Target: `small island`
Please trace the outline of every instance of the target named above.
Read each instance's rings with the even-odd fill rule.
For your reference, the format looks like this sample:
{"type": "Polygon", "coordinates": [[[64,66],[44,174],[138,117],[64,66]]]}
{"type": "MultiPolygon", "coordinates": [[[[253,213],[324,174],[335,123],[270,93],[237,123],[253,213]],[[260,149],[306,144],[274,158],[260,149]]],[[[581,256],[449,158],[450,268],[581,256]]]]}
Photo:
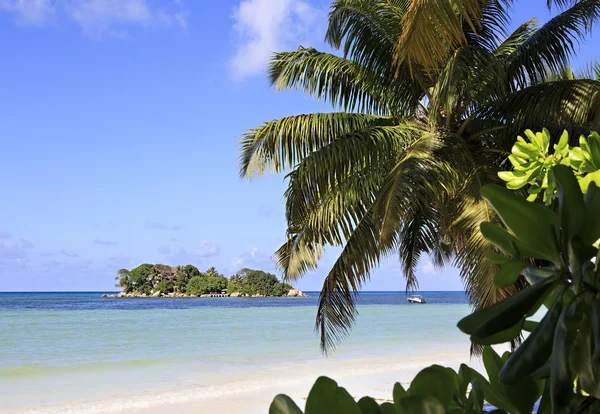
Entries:
{"type": "Polygon", "coordinates": [[[240,297],[262,298],[267,297],[306,297],[307,295],[287,284],[282,282],[273,274],[263,271],[244,268],[229,278],[218,272],[213,266],[203,273],[195,266],[190,264],[183,266],[170,266],[162,264],[143,264],[131,270],[120,268],[115,278],[117,282],[115,286],[123,288],[120,293],[112,294],[103,294],[102,297],[240,297]]]}

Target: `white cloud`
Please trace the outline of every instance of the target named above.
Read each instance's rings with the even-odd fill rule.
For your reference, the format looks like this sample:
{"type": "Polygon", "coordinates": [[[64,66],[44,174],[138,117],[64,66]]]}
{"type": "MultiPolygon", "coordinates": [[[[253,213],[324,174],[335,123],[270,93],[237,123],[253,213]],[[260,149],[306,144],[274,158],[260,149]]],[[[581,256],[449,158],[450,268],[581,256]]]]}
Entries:
{"type": "Polygon", "coordinates": [[[434,274],[438,273],[438,272],[434,265],[432,261],[429,261],[425,262],[422,268],[423,272],[426,274],[434,274]]]}
{"type": "Polygon", "coordinates": [[[126,36],[125,28],[131,24],[148,28],[176,26],[187,27],[187,12],[183,7],[180,0],[171,0],[163,3],[159,6],[148,0],[0,0],[0,10],[14,13],[18,22],[33,24],[44,24],[57,15],[63,16],[79,25],[87,35],[97,38],[107,36],[126,36]]]}
{"type": "Polygon", "coordinates": [[[181,229],[181,226],[175,225],[170,225],[166,223],[162,222],[147,222],[145,226],[146,229],[157,230],[171,230],[176,231],[181,229]]]}
{"type": "Polygon", "coordinates": [[[0,0],[0,10],[2,10],[14,13],[19,23],[32,24],[37,24],[45,22],[55,13],[55,6],[51,0],[0,0]]]}
{"type": "Polygon", "coordinates": [[[322,36],[321,25],[325,24],[325,13],[302,0],[242,0],[240,4],[234,11],[234,30],[240,39],[235,52],[229,62],[230,73],[233,79],[241,80],[251,76],[263,73],[273,52],[280,51],[291,48],[295,49],[300,44],[304,42],[310,42],[322,36]]]}
{"type": "Polygon", "coordinates": [[[100,239],[95,239],[95,244],[104,245],[116,245],[117,243],[113,241],[100,239]]]}
{"type": "Polygon", "coordinates": [[[67,257],[75,258],[78,257],[78,254],[72,250],[68,249],[61,249],[60,252],[63,255],[67,257]]]}
{"type": "Polygon", "coordinates": [[[252,268],[254,269],[272,272],[276,271],[274,262],[268,253],[255,247],[251,252],[247,252],[233,258],[230,265],[230,271],[236,272],[244,268],[252,268]]]}
{"type": "Polygon", "coordinates": [[[193,252],[196,256],[201,257],[211,257],[219,255],[220,251],[219,245],[213,244],[205,240],[201,240],[196,247],[193,252]]]}

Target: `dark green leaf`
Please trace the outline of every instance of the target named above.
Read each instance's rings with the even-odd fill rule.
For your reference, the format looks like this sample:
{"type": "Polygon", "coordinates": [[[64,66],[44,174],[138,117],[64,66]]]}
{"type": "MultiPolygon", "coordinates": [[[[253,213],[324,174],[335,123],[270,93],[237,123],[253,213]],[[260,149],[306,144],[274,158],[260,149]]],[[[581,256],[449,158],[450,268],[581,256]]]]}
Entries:
{"type": "Polygon", "coordinates": [[[420,371],[413,380],[408,391],[408,396],[427,396],[434,397],[444,407],[448,407],[454,395],[459,390],[458,377],[454,370],[437,365],[433,365],[420,371]]]}
{"type": "Polygon", "coordinates": [[[399,406],[401,414],[446,414],[446,411],[443,405],[436,399],[430,396],[414,395],[402,399],[399,406]]]}
{"type": "Polygon", "coordinates": [[[394,384],[393,393],[393,397],[394,403],[397,407],[400,401],[400,400],[408,396],[408,394],[401,384],[398,382],[394,384]]]}
{"type": "Polygon", "coordinates": [[[500,382],[511,385],[516,384],[526,376],[531,374],[545,363],[549,359],[552,352],[552,345],[554,336],[554,332],[562,311],[562,293],[556,297],[552,306],[541,321],[533,331],[515,351],[500,372],[499,377],[500,382]]]}
{"type": "Polygon", "coordinates": [[[524,331],[531,332],[538,326],[539,322],[528,320],[527,319],[524,323],[523,328],[524,331]]]}
{"type": "Polygon", "coordinates": [[[551,397],[553,412],[564,412],[568,406],[573,396],[573,377],[570,369],[567,339],[568,331],[566,316],[567,312],[572,303],[567,308],[563,309],[556,329],[553,341],[553,349],[551,359],[551,397]]]}
{"type": "Polygon", "coordinates": [[[381,414],[398,414],[398,413],[395,408],[394,405],[388,402],[384,402],[386,403],[381,404],[380,409],[381,414]]]}
{"type": "Polygon", "coordinates": [[[506,254],[516,258],[527,258],[536,257],[537,253],[536,251],[530,248],[504,229],[496,224],[488,222],[482,222],[480,225],[480,230],[485,239],[492,243],[500,249],[506,254]]]}
{"type": "Polygon", "coordinates": [[[338,386],[336,382],[326,377],[319,377],[313,386],[308,396],[306,404],[305,414],[360,414],[360,409],[357,403],[347,391],[343,388],[338,386]]]}
{"type": "Polygon", "coordinates": [[[492,263],[502,265],[510,261],[510,258],[503,255],[497,253],[490,249],[486,249],[485,251],[484,249],[484,257],[489,261],[492,263]]]}
{"type": "Polygon", "coordinates": [[[487,185],[481,188],[481,196],[488,201],[496,211],[508,229],[521,241],[531,249],[535,251],[536,258],[557,262],[561,259],[554,239],[555,230],[559,224],[558,217],[549,209],[537,204],[529,202],[514,192],[502,187],[494,185],[487,185]]]}
{"type": "Polygon", "coordinates": [[[269,408],[269,414],[302,414],[301,410],[294,402],[291,398],[284,394],[280,394],[275,397],[269,408]]]}
{"type": "Polygon", "coordinates": [[[503,265],[498,272],[494,278],[494,283],[497,287],[501,288],[509,286],[515,283],[518,279],[521,274],[521,271],[529,264],[521,260],[510,260],[503,265]]]}
{"type": "Polygon", "coordinates": [[[558,165],[552,169],[551,174],[553,175],[558,193],[559,205],[559,210],[563,232],[563,236],[567,242],[575,236],[579,234],[585,222],[585,206],[582,194],[576,179],[571,169],[562,165],[558,165]]]}
{"type": "Polygon", "coordinates": [[[555,278],[548,278],[540,283],[520,291],[516,294],[506,299],[491,306],[477,311],[459,321],[458,326],[461,331],[470,335],[475,335],[481,338],[485,337],[512,327],[520,321],[528,312],[537,310],[536,305],[539,309],[539,302],[555,282],[555,278]]]}
{"type": "Polygon", "coordinates": [[[357,403],[360,409],[361,414],[380,414],[381,412],[380,407],[374,399],[370,397],[365,396],[360,399],[357,403]]]}
{"type": "Polygon", "coordinates": [[[470,338],[472,343],[483,345],[491,345],[507,343],[517,338],[521,332],[523,328],[524,321],[524,317],[513,326],[485,337],[480,337],[476,335],[472,335],[470,338]]]}

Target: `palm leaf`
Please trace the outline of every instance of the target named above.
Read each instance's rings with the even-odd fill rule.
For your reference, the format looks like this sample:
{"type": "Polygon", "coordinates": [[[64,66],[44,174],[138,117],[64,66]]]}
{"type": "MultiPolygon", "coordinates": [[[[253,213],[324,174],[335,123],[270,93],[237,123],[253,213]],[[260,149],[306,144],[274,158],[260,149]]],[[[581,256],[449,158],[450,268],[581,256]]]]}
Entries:
{"type": "Polygon", "coordinates": [[[241,149],[240,162],[240,176],[262,175],[267,169],[279,173],[287,168],[292,168],[301,160],[314,151],[329,144],[339,137],[357,130],[378,126],[387,126],[396,124],[392,118],[362,114],[340,113],[328,113],[324,114],[298,115],[268,122],[257,128],[251,130],[244,135],[240,142],[241,149]]]}
{"type": "Polygon", "coordinates": [[[565,10],[551,19],[523,42],[506,58],[507,69],[517,86],[524,87],[531,83],[537,83],[543,80],[548,67],[555,72],[568,63],[569,58],[573,55],[577,43],[589,34],[593,23],[600,19],[600,2],[596,0],[580,0],[571,7],[565,10]]]}

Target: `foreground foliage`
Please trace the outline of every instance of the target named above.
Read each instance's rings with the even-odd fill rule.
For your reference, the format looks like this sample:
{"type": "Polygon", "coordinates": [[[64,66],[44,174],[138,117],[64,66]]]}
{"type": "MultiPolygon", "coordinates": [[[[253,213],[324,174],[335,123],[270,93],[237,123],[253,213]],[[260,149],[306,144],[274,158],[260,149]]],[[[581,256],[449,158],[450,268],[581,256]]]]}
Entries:
{"type": "Polygon", "coordinates": [[[326,246],[341,246],[341,252],[323,283],[315,325],[321,333],[321,345],[325,352],[346,336],[357,314],[354,296],[383,258],[392,255],[399,257],[409,290],[417,287],[416,270],[421,256],[427,253],[438,267],[452,263],[458,268],[475,307],[485,307],[509,297],[525,286],[522,280],[499,288],[494,285],[495,265],[483,259],[483,251],[491,245],[479,231],[480,222],[498,220],[479,194],[483,185],[500,181],[496,173],[504,168],[514,137],[526,129],[546,125],[553,134],[567,128],[572,138],[600,127],[600,82],[594,79],[562,76],[564,65],[568,63],[578,42],[585,38],[600,15],[599,0],[560,1],[561,11],[542,26],[532,19],[510,33],[509,1],[483,0],[422,1],[362,0],[335,0],[331,7],[326,40],[341,56],[303,47],[295,51],[276,53],[270,65],[270,80],[278,90],[296,89],[333,105],[341,112],[291,116],[265,123],[247,132],[241,140],[240,167],[242,177],[289,171],[286,194],[287,240],[275,254],[285,280],[293,280],[316,268],[326,246]]]}
{"type": "Polygon", "coordinates": [[[143,264],[131,270],[122,269],[117,272],[117,286],[121,287],[125,293],[144,294],[148,295],[159,291],[165,294],[173,292],[197,295],[226,292],[230,294],[236,292],[247,295],[280,296],[287,294],[292,287],[285,283],[281,283],[275,275],[263,271],[244,268],[229,279],[220,273],[213,267],[204,272],[200,272],[195,266],[191,265],[173,267],[161,264],[143,264]]]}
{"type": "Polygon", "coordinates": [[[564,131],[557,144],[553,144],[553,153],[549,152],[551,139],[550,132],[545,128],[542,132],[534,133],[530,130],[525,131],[526,138],[519,136],[517,141],[513,147],[509,159],[513,167],[513,171],[503,171],[498,173],[499,177],[507,183],[507,188],[516,190],[528,185],[529,201],[535,201],[541,193],[545,204],[549,206],[556,197],[555,184],[552,175],[548,173],[555,165],[564,165],[572,168],[583,192],[587,191],[588,184],[594,180],[600,180],[600,135],[594,131],[587,137],[582,135],[579,139],[579,146],[569,146],[569,139],[568,132],[564,131]]]}
{"type": "MultiPolygon", "coordinates": [[[[484,346],[483,359],[488,379],[463,364],[458,372],[435,365],[420,371],[406,391],[397,383],[394,389],[393,403],[379,404],[366,396],[357,402],[333,381],[322,378],[317,381],[307,401],[306,413],[380,413],[384,414],[451,413],[480,413],[484,411],[484,400],[496,408],[496,412],[531,414],[538,399],[537,413],[600,413],[600,250],[600,179],[590,170],[591,178],[585,187],[575,176],[578,164],[567,163],[574,169],[558,164],[548,171],[556,193],[556,200],[550,207],[528,201],[517,193],[496,185],[482,187],[482,197],[495,210],[503,225],[486,221],[481,224],[481,232],[491,245],[485,254],[487,261],[499,267],[493,282],[500,288],[524,278],[530,286],[494,305],[480,309],[458,322],[458,329],[469,335],[473,343],[484,346]],[[516,350],[501,357],[489,346],[514,340],[527,331],[531,332],[516,350]],[[530,319],[543,305],[548,309],[538,323],[530,319]],[[471,393],[466,394],[467,384],[471,384],[471,393]]],[[[279,395],[272,403],[269,414],[302,413],[288,397],[279,395]]]]}

